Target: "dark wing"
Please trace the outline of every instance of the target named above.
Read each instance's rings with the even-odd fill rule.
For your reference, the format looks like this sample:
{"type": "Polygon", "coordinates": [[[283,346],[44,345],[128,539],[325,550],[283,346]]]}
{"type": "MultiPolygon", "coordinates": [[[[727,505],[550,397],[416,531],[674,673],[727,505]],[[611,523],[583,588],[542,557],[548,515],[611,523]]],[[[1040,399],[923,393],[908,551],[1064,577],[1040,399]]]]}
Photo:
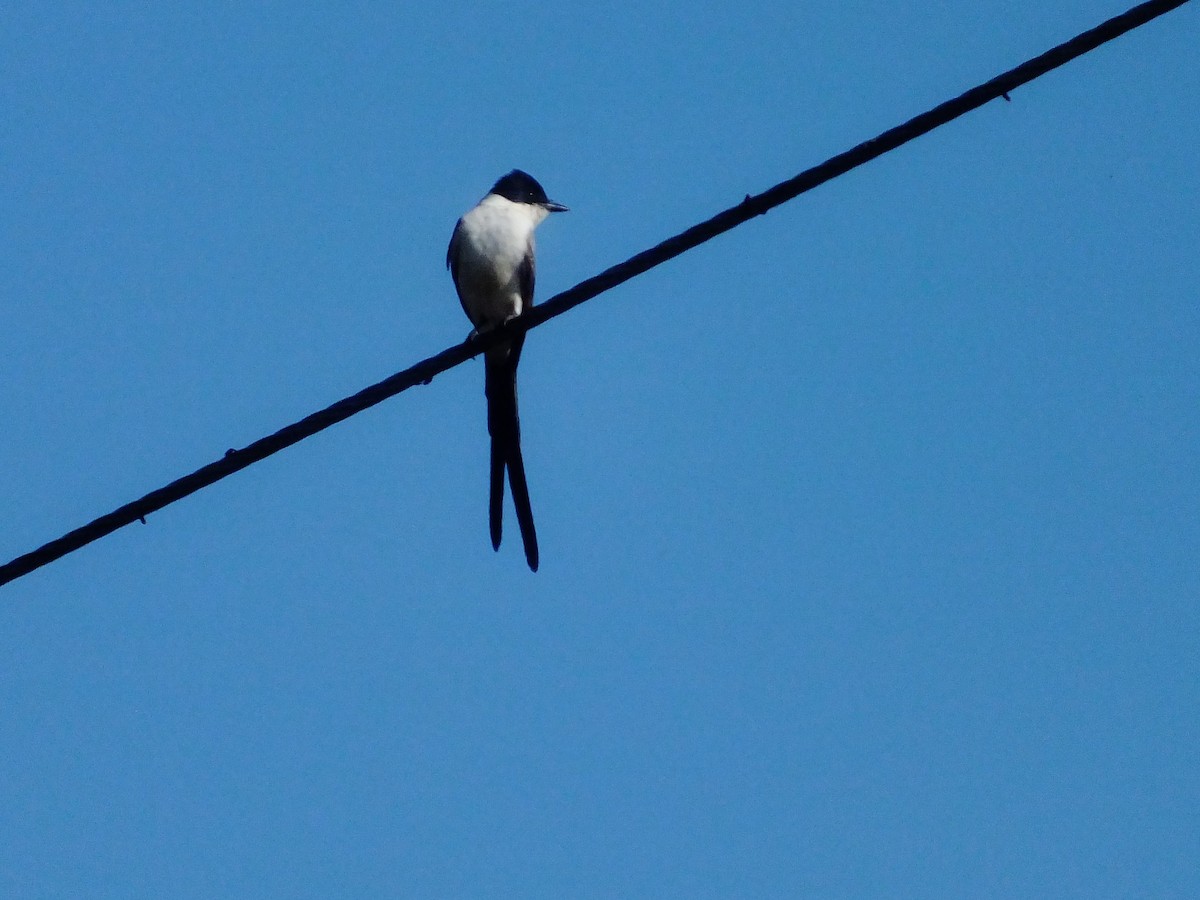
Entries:
{"type": "Polygon", "coordinates": [[[461,217],[456,223],[448,246],[446,258],[446,268],[451,271],[452,277],[455,275],[454,268],[455,257],[456,255],[455,251],[462,224],[461,217]]]}
{"type": "Polygon", "coordinates": [[[457,221],[448,246],[446,260],[446,267],[450,271],[460,303],[467,317],[471,318],[459,287],[457,260],[457,245],[460,235],[462,224],[462,218],[457,221]]]}
{"type": "MultiPolygon", "coordinates": [[[[531,234],[526,252],[518,268],[518,278],[522,301],[522,313],[532,308],[536,276],[535,250],[533,237],[531,234]]],[[[522,333],[513,341],[510,353],[515,372],[515,367],[519,361],[526,334],[522,333]]]]}
{"type": "Polygon", "coordinates": [[[527,309],[533,305],[536,271],[534,238],[531,233],[524,257],[518,271],[519,283],[521,294],[523,311],[527,309]]]}
{"type": "Polygon", "coordinates": [[[461,217],[456,223],[455,227],[448,246],[446,260],[446,268],[454,275],[455,250],[461,229],[462,225],[461,217]]]}

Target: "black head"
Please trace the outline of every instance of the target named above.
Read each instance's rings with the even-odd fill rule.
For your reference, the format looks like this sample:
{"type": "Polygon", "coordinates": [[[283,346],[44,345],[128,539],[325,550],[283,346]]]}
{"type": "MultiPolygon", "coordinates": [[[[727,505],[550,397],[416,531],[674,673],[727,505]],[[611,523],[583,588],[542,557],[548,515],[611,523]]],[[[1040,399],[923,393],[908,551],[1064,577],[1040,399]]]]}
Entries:
{"type": "Polygon", "coordinates": [[[550,201],[540,183],[529,174],[519,169],[514,169],[496,182],[489,193],[498,195],[512,202],[541,206],[551,212],[566,211],[566,206],[550,201]]]}

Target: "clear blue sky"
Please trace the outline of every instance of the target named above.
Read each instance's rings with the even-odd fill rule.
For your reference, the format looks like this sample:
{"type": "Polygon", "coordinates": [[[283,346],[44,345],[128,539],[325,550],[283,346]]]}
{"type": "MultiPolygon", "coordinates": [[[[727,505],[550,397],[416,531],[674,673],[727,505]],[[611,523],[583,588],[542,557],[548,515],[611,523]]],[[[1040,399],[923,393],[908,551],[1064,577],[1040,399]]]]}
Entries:
{"type": "MultiPolygon", "coordinates": [[[[1200,863],[1200,11],[1191,4],[1031,85],[534,331],[521,370],[523,432],[543,569],[529,573],[512,530],[498,555],[489,546],[482,365],[469,363],[0,590],[0,895],[7,897],[1197,897],[1200,863]]],[[[463,338],[469,329],[442,263],[453,222],[507,169],[524,167],[573,210],[540,230],[539,293],[543,298],[1123,10],[1127,1],[839,3],[475,4],[7,3],[0,12],[0,411],[0,556],[8,559],[463,338]]]]}

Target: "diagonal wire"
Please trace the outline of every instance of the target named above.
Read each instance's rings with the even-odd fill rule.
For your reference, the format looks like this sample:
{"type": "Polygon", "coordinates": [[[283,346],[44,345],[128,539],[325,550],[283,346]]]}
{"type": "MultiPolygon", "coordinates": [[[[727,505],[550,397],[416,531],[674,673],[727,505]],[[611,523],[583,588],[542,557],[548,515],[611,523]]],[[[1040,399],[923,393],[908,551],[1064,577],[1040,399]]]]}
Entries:
{"type": "Polygon", "coordinates": [[[229,450],[222,458],[0,566],[0,585],[6,584],[228,476],[418,384],[429,384],[432,378],[512,336],[538,326],[588,300],[814,188],[907,143],[995,99],[1007,96],[1009,92],[1129,31],[1183,5],[1190,0],[1149,0],[919,115],[754,196],[747,195],[742,202],[562,292],[501,327],[447,349],[238,450],[229,450]]]}

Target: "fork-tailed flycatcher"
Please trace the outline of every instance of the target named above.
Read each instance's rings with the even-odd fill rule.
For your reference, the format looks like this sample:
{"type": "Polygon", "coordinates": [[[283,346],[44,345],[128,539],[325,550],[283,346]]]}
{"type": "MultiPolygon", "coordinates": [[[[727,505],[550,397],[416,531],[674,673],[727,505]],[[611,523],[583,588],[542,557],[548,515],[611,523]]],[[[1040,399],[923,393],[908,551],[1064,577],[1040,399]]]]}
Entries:
{"type": "MultiPolygon", "coordinates": [[[[447,252],[447,264],[463,309],[478,333],[496,327],[532,306],[535,280],[535,229],[550,213],[566,211],[568,207],[549,201],[543,187],[529,174],[516,169],[499,179],[483,199],[457,221],[447,252]]],[[[529,568],[536,572],[539,562],[538,547],[521,450],[516,391],[516,372],[525,336],[521,334],[485,352],[485,382],[491,450],[489,525],[494,550],[500,546],[505,472],[507,468],[514,506],[529,568]]]]}

